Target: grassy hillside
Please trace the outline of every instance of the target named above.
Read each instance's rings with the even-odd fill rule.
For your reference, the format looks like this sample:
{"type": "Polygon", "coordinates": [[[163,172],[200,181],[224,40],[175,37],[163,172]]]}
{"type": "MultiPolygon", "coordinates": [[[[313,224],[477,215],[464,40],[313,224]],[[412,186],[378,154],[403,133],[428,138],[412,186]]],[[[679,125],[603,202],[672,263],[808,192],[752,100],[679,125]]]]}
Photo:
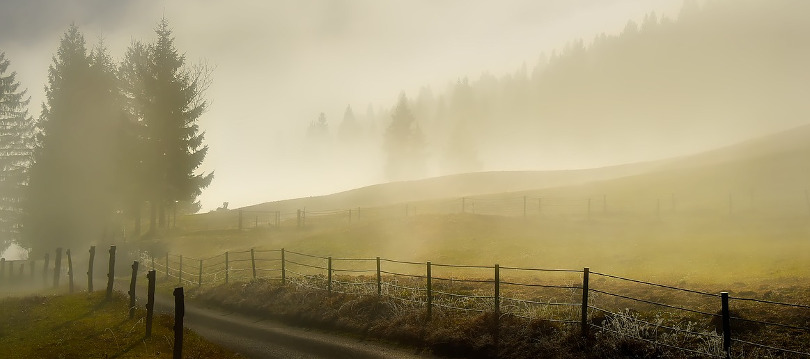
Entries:
{"type": "MultiPolygon", "coordinates": [[[[645,279],[673,282],[753,283],[776,277],[789,282],[810,272],[810,210],[804,190],[810,186],[810,127],[804,127],[701,154],[617,169],[552,173],[506,173],[472,174],[421,181],[386,184],[315,199],[300,199],[296,204],[318,209],[317,204],[347,207],[373,203],[373,193],[391,193],[377,204],[408,200],[408,217],[401,202],[393,207],[392,215],[373,217],[361,213],[360,217],[311,217],[302,230],[293,225],[277,229],[264,226],[251,230],[194,232],[161,243],[175,253],[201,257],[250,248],[287,248],[316,254],[351,257],[383,256],[388,258],[446,263],[489,264],[576,268],[590,266],[596,270],[645,279]],[[479,193],[467,200],[464,214],[458,195],[479,193]],[[516,191],[542,178],[547,180],[537,188],[516,191]],[[480,194],[502,184],[503,192],[480,194]],[[586,183],[588,173],[597,179],[586,183]],[[449,210],[437,211],[449,202],[449,210]],[[524,219],[524,196],[528,205],[524,219]],[[500,184],[491,179],[504,178],[500,184]]],[[[215,213],[197,218],[214,218],[228,213],[215,213]]]]}
{"type": "Polygon", "coordinates": [[[387,183],[370,186],[325,196],[321,196],[265,203],[241,208],[250,211],[293,211],[300,208],[332,209],[341,208],[387,206],[399,203],[461,197],[560,186],[626,176],[645,172],[652,163],[641,163],[593,169],[558,171],[510,171],[469,173],[418,180],[387,183]]]}
{"type": "MultiPolygon", "coordinates": [[[[4,319],[0,324],[0,346],[4,358],[172,358],[173,318],[168,315],[159,315],[155,317],[151,339],[144,339],[145,325],[144,321],[145,311],[141,308],[134,319],[128,319],[127,299],[117,292],[113,301],[104,301],[104,292],[96,292],[89,294],[35,296],[0,299],[0,315],[4,319]]],[[[239,356],[204,340],[187,330],[184,334],[184,358],[235,358],[239,356]]]]}

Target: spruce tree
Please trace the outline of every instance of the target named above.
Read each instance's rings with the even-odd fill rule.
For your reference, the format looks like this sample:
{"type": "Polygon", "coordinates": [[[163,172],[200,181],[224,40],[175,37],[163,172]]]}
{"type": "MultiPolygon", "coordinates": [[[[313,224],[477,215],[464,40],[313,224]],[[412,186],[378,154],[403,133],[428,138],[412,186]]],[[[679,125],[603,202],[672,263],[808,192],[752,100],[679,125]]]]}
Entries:
{"type": "Polygon", "coordinates": [[[422,132],[412,113],[406,96],[402,94],[392,114],[392,120],[385,132],[384,149],[387,155],[387,161],[385,169],[385,175],[390,180],[400,180],[416,178],[424,175],[426,155],[424,151],[424,140],[422,132]]]}
{"type": "Polygon", "coordinates": [[[339,126],[338,135],[340,141],[345,145],[356,145],[356,142],[361,138],[362,130],[358,122],[355,117],[351,106],[347,106],[342,121],[339,126]]]}
{"type": "Polygon", "coordinates": [[[186,66],[184,55],[180,54],[174,44],[174,40],[168,21],[164,18],[156,29],[157,39],[155,43],[149,46],[147,73],[145,77],[145,89],[149,100],[144,111],[144,118],[146,145],[149,150],[144,161],[149,175],[148,185],[150,189],[149,198],[151,204],[150,231],[155,229],[155,219],[159,215],[161,226],[165,225],[164,221],[167,206],[174,206],[181,201],[194,202],[204,188],[208,186],[213,178],[213,173],[204,174],[196,172],[207,154],[208,146],[203,144],[205,134],[200,131],[197,122],[206,109],[208,104],[203,96],[208,84],[209,72],[202,68],[190,68],[186,66]]]}
{"type": "Polygon", "coordinates": [[[24,233],[25,245],[36,252],[49,250],[58,245],[64,247],[76,247],[97,239],[107,233],[111,214],[116,205],[116,185],[115,181],[118,125],[121,117],[120,104],[112,61],[101,43],[93,52],[88,52],[84,38],[75,25],[71,25],[62,38],[49,70],[46,98],[38,125],[40,137],[31,172],[24,233]]]}
{"type": "Polygon", "coordinates": [[[146,90],[146,83],[149,76],[148,68],[149,58],[147,46],[140,42],[136,41],[130,45],[118,70],[119,86],[121,92],[125,117],[122,122],[122,126],[119,137],[119,141],[122,151],[119,156],[121,165],[119,174],[123,209],[128,218],[133,220],[134,224],[133,235],[137,236],[141,234],[142,209],[148,197],[149,181],[149,176],[145,162],[148,152],[146,145],[147,135],[145,124],[145,113],[151,100],[146,90]]]}
{"type": "Polygon", "coordinates": [[[311,122],[307,131],[307,136],[311,139],[317,141],[322,141],[329,136],[329,128],[325,113],[321,112],[317,120],[311,122]]]}
{"type": "Polygon", "coordinates": [[[9,72],[10,61],[6,59],[4,53],[0,51],[0,253],[12,243],[20,242],[20,233],[22,222],[23,203],[25,196],[25,189],[28,183],[28,170],[31,165],[34,145],[34,123],[27,110],[29,100],[26,96],[26,90],[22,90],[14,72],[9,72]]]}

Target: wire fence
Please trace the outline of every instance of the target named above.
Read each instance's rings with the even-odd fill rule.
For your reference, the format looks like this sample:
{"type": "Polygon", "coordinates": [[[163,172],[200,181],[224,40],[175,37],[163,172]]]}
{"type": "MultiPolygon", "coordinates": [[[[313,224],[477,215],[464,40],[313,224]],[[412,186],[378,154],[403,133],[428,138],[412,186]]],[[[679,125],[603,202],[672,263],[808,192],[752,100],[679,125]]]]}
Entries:
{"type": "MultiPolygon", "coordinates": [[[[324,256],[281,249],[252,249],[240,251],[231,251],[205,258],[199,258],[170,253],[158,257],[145,252],[140,252],[138,274],[153,268],[165,282],[191,287],[209,287],[227,283],[266,280],[303,289],[343,295],[374,295],[394,300],[402,309],[423,310],[429,319],[434,312],[465,314],[494,313],[498,323],[504,315],[525,320],[555,323],[580,330],[585,337],[597,336],[607,342],[634,341],[647,344],[671,357],[755,357],[810,358],[810,298],[804,290],[793,288],[799,302],[790,303],[769,298],[746,297],[699,289],[685,288],[583,269],[519,267],[418,262],[386,258],[349,258],[324,256]]],[[[8,261],[0,257],[0,289],[12,289],[28,285],[60,287],[69,278],[72,291],[75,272],[91,273],[90,277],[102,275],[104,270],[92,270],[93,261],[104,263],[103,252],[96,259],[93,246],[89,255],[90,269],[77,264],[89,262],[86,251],[78,255],[60,249],[39,259],[8,261]]],[[[76,278],[76,282],[86,282],[90,287],[92,280],[76,278]]],[[[118,271],[119,275],[128,275],[128,271],[118,271]]]]}
{"type": "Polygon", "coordinates": [[[289,208],[288,204],[271,203],[261,210],[255,209],[226,210],[179,217],[177,225],[188,230],[225,230],[259,228],[273,229],[344,225],[370,220],[391,219],[430,214],[469,214],[532,218],[598,218],[602,216],[633,216],[651,219],[665,219],[670,217],[694,215],[717,217],[742,217],[752,215],[759,217],[790,217],[810,215],[810,194],[807,190],[761,189],[742,192],[703,194],[666,193],[638,196],[597,194],[589,196],[562,196],[556,193],[537,191],[525,195],[515,194],[487,195],[448,199],[422,201],[383,206],[330,209],[289,208]]]}
{"type": "Polygon", "coordinates": [[[788,303],[765,299],[731,296],[727,293],[683,288],[582,269],[514,267],[495,265],[465,265],[409,261],[386,258],[344,258],[323,256],[282,249],[272,250],[250,249],[200,259],[173,254],[157,257],[144,253],[141,259],[165,278],[187,286],[214,286],[226,283],[265,279],[304,289],[344,295],[374,295],[394,300],[406,308],[424,310],[428,318],[436,311],[463,313],[495,313],[496,317],[511,316],[527,320],[551,322],[581,330],[584,336],[594,335],[609,340],[633,340],[649,344],[674,356],[721,357],[733,356],[776,357],[810,357],[810,303],[788,303]]]}

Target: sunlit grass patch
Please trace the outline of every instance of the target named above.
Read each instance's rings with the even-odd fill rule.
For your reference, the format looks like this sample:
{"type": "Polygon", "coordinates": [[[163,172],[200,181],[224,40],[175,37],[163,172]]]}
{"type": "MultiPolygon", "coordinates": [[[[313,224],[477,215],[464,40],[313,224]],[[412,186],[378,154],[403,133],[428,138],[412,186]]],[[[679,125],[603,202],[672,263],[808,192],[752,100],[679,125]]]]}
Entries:
{"type": "MultiPolygon", "coordinates": [[[[0,300],[0,345],[4,357],[15,358],[171,358],[173,345],[173,317],[165,314],[155,317],[151,338],[145,338],[145,309],[138,308],[134,319],[128,319],[128,299],[116,292],[111,300],[106,302],[104,291],[69,295],[32,296],[19,298],[5,298],[0,300]]],[[[239,356],[204,340],[187,329],[184,335],[184,358],[234,358],[239,356]]]]}

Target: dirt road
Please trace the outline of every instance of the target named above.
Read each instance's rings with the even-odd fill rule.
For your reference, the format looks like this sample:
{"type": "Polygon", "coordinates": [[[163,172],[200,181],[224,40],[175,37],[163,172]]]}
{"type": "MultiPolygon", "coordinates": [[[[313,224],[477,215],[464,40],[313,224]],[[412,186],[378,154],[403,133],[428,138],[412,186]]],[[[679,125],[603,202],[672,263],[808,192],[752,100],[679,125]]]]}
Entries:
{"type": "MultiPolygon", "coordinates": [[[[230,349],[248,358],[393,358],[397,359],[416,358],[433,358],[432,356],[416,354],[401,349],[389,347],[381,344],[294,327],[274,321],[262,320],[203,306],[186,300],[184,324],[207,339],[230,349]]],[[[156,296],[156,311],[173,312],[173,298],[156,296]]]]}

